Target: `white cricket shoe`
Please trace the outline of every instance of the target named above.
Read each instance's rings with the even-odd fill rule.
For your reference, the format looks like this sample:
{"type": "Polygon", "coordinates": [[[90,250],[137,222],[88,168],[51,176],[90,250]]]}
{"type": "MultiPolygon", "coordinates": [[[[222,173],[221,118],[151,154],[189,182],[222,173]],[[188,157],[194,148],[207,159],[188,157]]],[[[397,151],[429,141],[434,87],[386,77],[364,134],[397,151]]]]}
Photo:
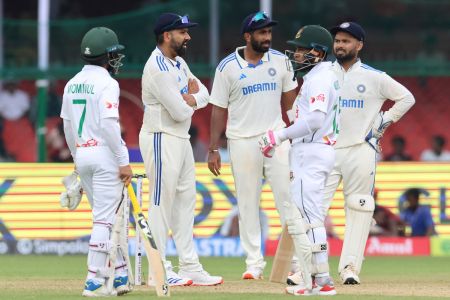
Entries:
{"type": "Polygon", "coordinates": [[[183,278],[191,278],[193,282],[192,283],[193,286],[211,286],[218,285],[223,283],[223,278],[220,276],[212,276],[207,272],[205,270],[199,271],[188,271],[180,270],[178,273],[179,276],[183,278]]]}
{"type": "Polygon", "coordinates": [[[343,284],[345,285],[349,285],[360,284],[360,280],[353,265],[350,264],[346,266],[339,274],[343,284]]]}
{"type": "Polygon", "coordinates": [[[293,286],[299,285],[303,285],[305,284],[302,276],[302,274],[300,271],[288,276],[287,279],[287,284],[293,286]]]}
{"type": "Polygon", "coordinates": [[[87,297],[102,297],[117,296],[117,293],[114,289],[110,294],[104,284],[99,283],[92,279],[90,279],[86,281],[84,290],[83,291],[82,296],[87,297]]]}
{"type": "Polygon", "coordinates": [[[242,279],[247,280],[256,280],[263,279],[263,271],[264,269],[260,267],[250,266],[242,275],[242,279]]]}
{"type": "MultiPolygon", "coordinates": [[[[166,270],[167,282],[169,286],[188,286],[192,285],[193,281],[191,278],[186,277],[178,275],[177,273],[172,270],[166,270]]],[[[150,278],[148,285],[151,286],[155,286],[154,280],[150,278]]]]}

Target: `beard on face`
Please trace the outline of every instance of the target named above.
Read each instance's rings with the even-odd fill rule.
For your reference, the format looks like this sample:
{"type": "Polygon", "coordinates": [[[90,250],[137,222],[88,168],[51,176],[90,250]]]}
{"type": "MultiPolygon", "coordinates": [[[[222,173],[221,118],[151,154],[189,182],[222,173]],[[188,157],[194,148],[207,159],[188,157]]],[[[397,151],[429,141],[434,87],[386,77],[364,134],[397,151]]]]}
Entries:
{"type": "Polygon", "coordinates": [[[187,45],[185,41],[184,41],[180,43],[175,42],[177,41],[172,40],[171,45],[172,49],[176,52],[177,56],[183,57],[186,53],[186,45],[187,45]]]}
{"type": "Polygon", "coordinates": [[[251,43],[252,49],[256,52],[260,53],[264,53],[268,52],[268,51],[270,47],[270,41],[259,42],[253,39],[253,37],[251,37],[251,43]],[[263,44],[263,43],[268,43],[264,45],[263,44]]]}
{"type": "Polygon", "coordinates": [[[343,63],[351,61],[355,59],[357,55],[357,53],[355,49],[348,51],[348,53],[346,53],[344,49],[343,52],[342,52],[338,54],[337,51],[334,51],[334,54],[336,58],[339,63],[343,63]]]}

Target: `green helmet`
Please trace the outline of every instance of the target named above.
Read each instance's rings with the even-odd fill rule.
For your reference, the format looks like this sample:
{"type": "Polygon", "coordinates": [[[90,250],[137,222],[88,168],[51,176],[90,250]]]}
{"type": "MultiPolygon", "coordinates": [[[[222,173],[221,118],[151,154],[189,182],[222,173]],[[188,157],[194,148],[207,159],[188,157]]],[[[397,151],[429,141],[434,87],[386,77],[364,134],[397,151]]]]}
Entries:
{"type": "Polygon", "coordinates": [[[84,36],[81,43],[81,55],[84,60],[90,63],[100,65],[108,64],[109,68],[108,69],[111,73],[116,74],[122,65],[121,61],[125,55],[118,53],[125,48],[124,46],[119,44],[117,36],[111,29],[104,27],[95,27],[88,31],[84,36]]]}
{"type": "Polygon", "coordinates": [[[292,64],[294,71],[304,70],[308,70],[326,58],[327,54],[332,51],[333,43],[333,38],[328,30],[318,25],[308,25],[301,28],[297,33],[294,39],[287,41],[288,44],[293,45],[298,48],[311,49],[308,53],[304,54],[304,61],[300,62],[295,59],[293,51],[285,50],[289,61],[287,62],[288,68],[292,64]],[[324,52],[323,56],[319,56],[320,51],[324,52]]]}

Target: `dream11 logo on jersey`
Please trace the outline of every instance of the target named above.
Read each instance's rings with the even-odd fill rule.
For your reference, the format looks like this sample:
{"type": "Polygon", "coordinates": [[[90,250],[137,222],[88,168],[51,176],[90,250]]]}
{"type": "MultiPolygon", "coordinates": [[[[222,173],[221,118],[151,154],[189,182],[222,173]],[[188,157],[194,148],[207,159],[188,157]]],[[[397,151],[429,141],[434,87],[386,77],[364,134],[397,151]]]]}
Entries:
{"type": "Polygon", "coordinates": [[[342,99],[342,98],[338,101],[340,101],[340,107],[342,108],[346,107],[351,108],[364,108],[364,100],[362,99],[342,99]]]}

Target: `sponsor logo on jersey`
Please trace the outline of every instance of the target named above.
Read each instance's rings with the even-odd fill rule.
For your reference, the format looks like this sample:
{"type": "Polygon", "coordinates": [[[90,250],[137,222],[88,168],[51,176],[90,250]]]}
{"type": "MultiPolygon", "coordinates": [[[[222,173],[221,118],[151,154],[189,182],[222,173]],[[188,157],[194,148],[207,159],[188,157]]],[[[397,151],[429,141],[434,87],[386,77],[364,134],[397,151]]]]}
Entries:
{"type": "Polygon", "coordinates": [[[276,72],[275,68],[272,68],[272,67],[268,69],[268,74],[273,77],[274,76],[275,76],[277,72],[276,72]]]}
{"type": "Polygon", "coordinates": [[[362,99],[340,99],[340,107],[358,108],[364,108],[364,100],[362,99]]]}
{"type": "Polygon", "coordinates": [[[94,90],[94,85],[92,84],[70,84],[67,88],[67,93],[78,94],[94,94],[93,88],[94,90]]]}
{"type": "Polygon", "coordinates": [[[361,93],[364,93],[366,89],[365,85],[361,84],[360,83],[357,87],[357,91],[361,93]]]}
{"type": "Polygon", "coordinates": [[[79,145],[81,144],[77,144],[76,147],[91,147],[98,146],[98,141],[94,139],[90,139],[86,141],[86,143],[79,145]]]}
{"type": "Polygon", "coordinates": [[[109,109],[114,109],[112,108],[117,109],[119,107],[119,103],[112,103],[108,101],[105,101],[106,108],[109,109]]]}
{"type": "Polygon", "coordinates": [[[245,87],[242,88],[243,95],[246,95],[258,92],[271,91],[273,91],[277,89],[277,84],[274,82],[266,82],[264,83],[259,83],[255,84],[245,87]]]}
{"type": "Polygon", "coordinates": [[[322,92],[322,94],[320,94],[316,96],[311,97],[310,102],[313,103],[317,101],[319,101],[324,102],[325,100],[325,96],[322,92]]]}

